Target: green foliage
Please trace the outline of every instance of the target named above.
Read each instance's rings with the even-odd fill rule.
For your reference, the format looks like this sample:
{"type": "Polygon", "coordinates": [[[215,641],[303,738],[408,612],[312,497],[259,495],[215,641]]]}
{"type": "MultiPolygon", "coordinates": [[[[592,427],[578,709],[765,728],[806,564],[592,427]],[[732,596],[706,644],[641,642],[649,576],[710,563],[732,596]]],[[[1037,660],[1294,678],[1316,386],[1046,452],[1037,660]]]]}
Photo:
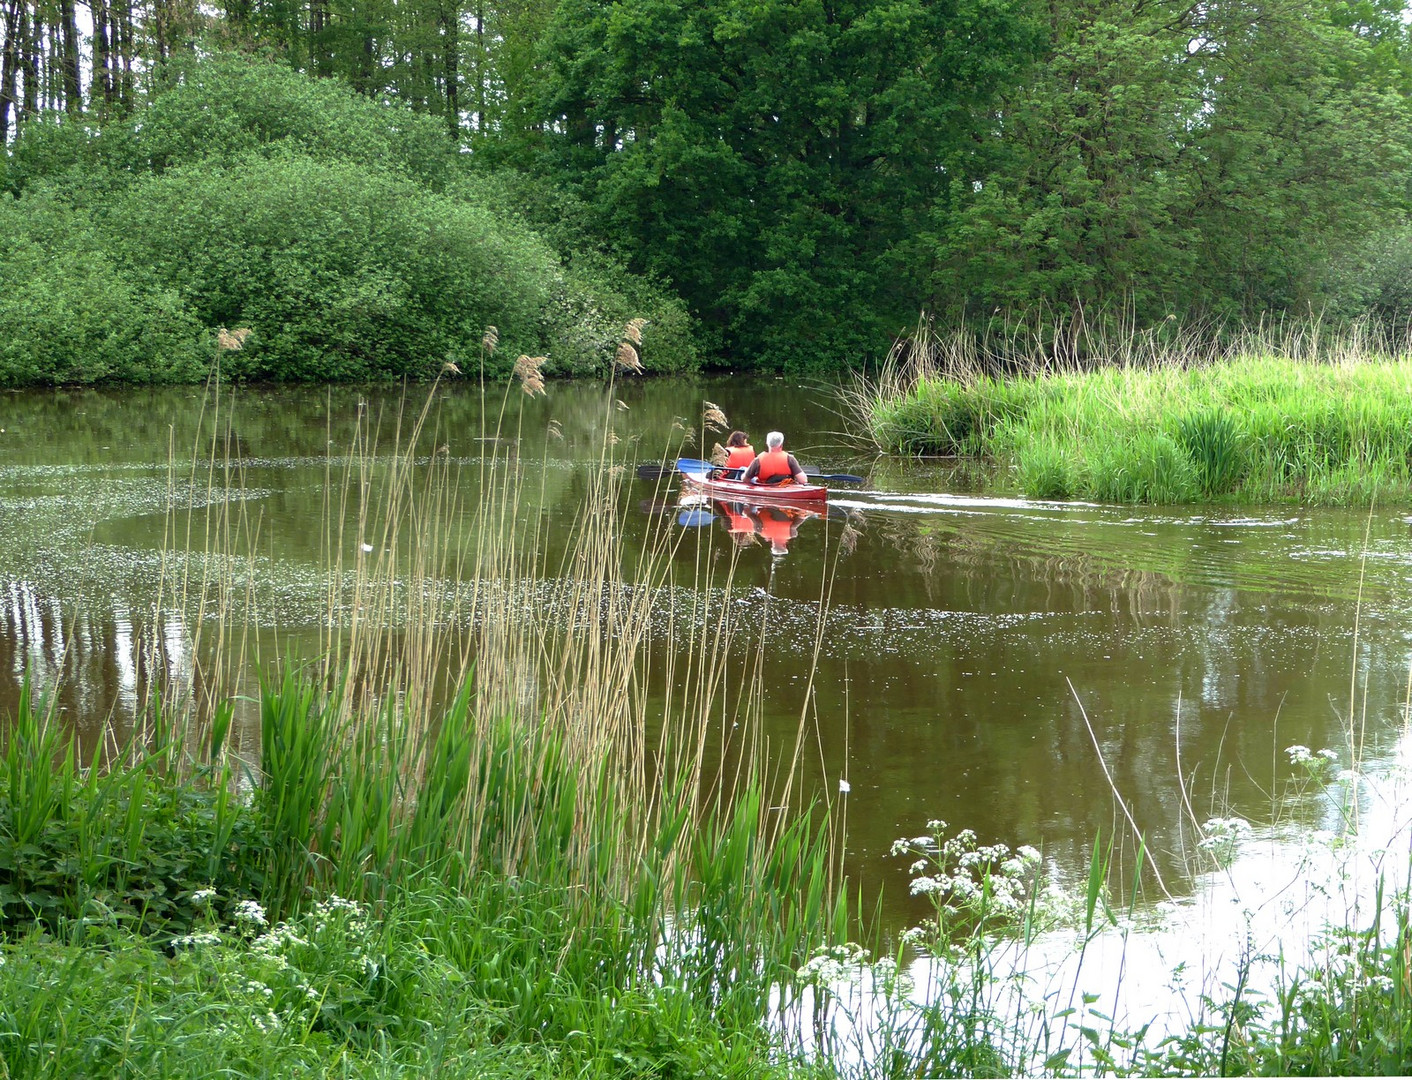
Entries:
{"type": "Polygon", "coordinates": [[[1180,503],[1206,498],[1299,499],[1310,503],[1364,505],[1371,499],[1405,503],[1412,466],[1412,376],[1403,363],[1371,360],[1358,364],[1304,362],[1265,356],[1250,356],[1191,369],[1108,369],[1080,374],[975,381],[923,380],[910,392],[874,402],[869,423],[880,444],[901,452],[961,453],[994,459],[1032,497],[1066,496],[1125,502],[1180,503]]]}
{"type": "Polygon", "coordinates": [[[142,109],[130,117],[112,119],[99,126],[58,120],[27,126],[12,155],[8,181],[16,194],[40,180],[75,181],[73,173],[108,176],[108,184],[124,184],[149,173],[210,160],[224,163],[247,154],[299,156],[393,172],[436,190],[445,185],[456,166],[456,151],[437,122],[403,108],[381,105],[352,93],[335,81],[305,78],[281,64],[219,54],[209,59],[182,58],[164,69],[142,109]]]}
{"type": "Polygon", "coordinates": [[[1170,313],[1256,315],[1323,305],[1328,270],[1377,234],[1402,224],[1412,141],[1412,115],[1406,95],[1406,37],[1397,18],[1363,18],[1317,1],[1235,8],[1106,0],[1097,4],[1054,9],[1044,57],[1001,106],[1007,122],[995,135],[990,166],[958,208],[938,208],[935,223],[947,260],[935,279],[933,309],[987,317],[996,306],[1011,310],[1043,305],[1128,327],[1158,324],[1170,313]]]}
{"type": "Polygon", "coordinates": [[[224,374],[244,378],[310,381],[435,377],[447,362],[478,372],[483,330],[498,327],[501,347],[488,374],[504,375],[517,354],[548,355],[547,373],[604,374],[630,318],[648,319],[642,356],[648,370],[691,371],[699,362],[683,305],[598,250],[551,249],[480,174],[467,171],[436,121],[389,105],[375,104],[328,80],[312,80],[273,63],[221,56],[172,65],[141,110],[96,127],[71,120],[30,125],[14,147],[6,174],[15,199],[5,197],[0,216],[11,227],[0,248],[0,327],[0,383],[196,380],[210,370],[216,327],[253,329],[244,350],[223,356],[224,374]]]}
{"type": "MultiPolygon", "coordinates": [[[[263,1075],[338,1065],[342,1076],[436,1072],[440,1075],[789,1075],[766,1026],[773,994],[803,956],[841,931],[848,909],[829,889],[827,824],[803,814],[780,826],[758,788],[747,786],[733,806],[697,811],[679,781],[646,845],[629,849],[613,777],[599,776],[585,792],[555,734],[508,720],[477,734],[464,689],[435,728],[418,769],[421,733],[399,725],[397,709],[350,727],[331,696],[291,671],[262,689],[260,782],[249,800],[233,796],[229,772],[201,772],[202,785],[182,779],[185,753],[166,718],[153,717],[149,751],[130,767],[79,770],[65,735],[28,707],[16,718],[5,756],[0,816],[5,860],[0,885],[7,936],[40,925],[67,945],[36,935],[0,953],[0,1065],[12,1077],[90,1074],[263,1075]],[[352,886],[347,900],[328,891],[332,881],[352,886]]],[[[220,738],[216,729],[199,753],[206,757],[220,738]]]]}
{"type": "Polygon", "coordinates": [[[965,0],[864,2],[837,8],[769,2],[747,9],[721,1],[672,7],[645,0],[608,4],[594,0],[562,2],[546,34],[540,91],[544,118],[552,122],[533,142],[542,175],[581,194],[592,211],[594,234],[613,244],[635,270],[647,270],[674,284],[702,324],[707,349],[729,352],[736,364],[814,368],[859,363],[915,314],[920,285],[933,254],[921,229],[929,207],[947,199],[974,174],[974,142],[989,123],[993,90],[1021,70],[1035,36],[1023,5],[965,0]]]}
{"type": "Polygon", "coordinates": [[[117,381],[178,382],[199,378],[207,368],[208,354],[201,348],[202,328],[176,291],[158,282],[137,283],[104,244],[85,216],[53,198],[37,196],[18,201],[0,194],[0,386],[12,387],[39,384],[91,384],[117,381]]]}
{"type": "Polygon", "coordinates": [[[537,893],[509,879],[483,879],[466,893],[433,882],[396,895],[378,911],[335,897],[324,898],[303,915],[261,930],[244,908],[245,919],[214,918],[165,954],[142,941],[113,932],[93,949],[29,938],[0,952],[0,1067],[15,1078],[134,1075],[258,1077],[301,1074],[375,1078],[434,1075],[447,1077],[668,1076],[782,1077],[820,1074],[779,1058],[760,1026],[728,1028],[707,1008],[671,987],[624,983],[612,949],[615,944],[562,917],[563,893],[537,893]],[[514,921],[486,916],[491,895],[514,921]]]}
{"type": "MultiPolygon", "coordinates": [[[[197,890],[213,885],[229,898],[256,896],[262,888],[267,835],[228,791],[229,775],[215,774],[209,783],[176,779],[171,771],[171,748],[161,744],[100,770],[76,761],[73,744],[40,704],[31,702],[26,687],[6,745],[0,794],[0,929],[11,935],[33,925],[55,932],[83,932],[86,926],[115,926],[162,940],[187,931],[204,916],[204,909],[192,899],[197,890]]],[[[159,731],[163,721],[160,711],[152,717],[159,731]]]]}
{"type": "Polygon", "coordinates": [[[484,326],[499,326],[503,353],[540,352],[536,324],[555,286],[554,257],[526,230],[505,226],[483,210],[422,191],[407,181],[359,166],[320,162],[304,157],[253,157],[226,164],[211,160],[167,171],[135,184],[100,216],[100,227],[123,263],[155,287],[178,290],[205,326],[250,326],[256,332],[241,352],[225,357],[228,373],[252,378],[341,380],[435,375],[446,359],[468,364],[477,356],[484,326]]]}
{"type": "MultiPolygon", "coordinates": [[[[494,171],[528,196],[515,206],[488,204],[501,233],[509,210],[560,208],[529,218],[559,256],[534,325],[500,325],[510,338],[551,356],[550,372],[581,374],[605,370],[614,324],[645,316],[661,336],[643,355],[649,370],[692,370],[699,350],[720,366],[825,371],[870,365],[924,308],[957,325],[1057,314],[1128,333],[1157,330],[1168,316],[1217,321],[1320,311],[1401,335],[1408,321],[1407,176],[1412,164],[1412,41],[1399,0],[1295,0],[1195,7],[1175,0],[1105,0],[1057,7],[1024,0],[857,0],[835,5],[717,0],[671,5],[652,0],[513,0],[467,9],[420,3],[233,0],[218,9],[138,12],[142,34],[58,35],[47,53],[20,31],[21,133],[0,160],[0,190],[28,194],[52,184],[85,210],[109,206],[116,192],[151,174],[269,155],[390,173],[433,195],[460,185],[466,173],[494,171]],[[87,100],[69,51],[93,58],[87,100]]],[[[281,359],[265,375],[351,378],[424,371],[428,364],[357,357],[330,365],[281,359]]],[[[27,0],[15,7],[45,28],[53,10],[27,0]]],[[[345,348],[337,328],[315,326],[309,334],[345,348]]],[[[50,358],[34,356],[28,368],[52,380],[50,358]]],[[[445,351],[469,356],[474,333],[445,351]]]]}

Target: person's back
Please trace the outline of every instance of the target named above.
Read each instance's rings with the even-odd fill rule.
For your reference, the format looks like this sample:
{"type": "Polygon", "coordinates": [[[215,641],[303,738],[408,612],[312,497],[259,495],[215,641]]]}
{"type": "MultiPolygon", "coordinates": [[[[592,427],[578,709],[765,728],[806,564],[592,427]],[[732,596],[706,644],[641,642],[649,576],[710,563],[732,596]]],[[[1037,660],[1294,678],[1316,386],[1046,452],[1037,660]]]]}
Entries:
{"type": "Polygon", "coordinates": [[[779,479],[790,477],[793,473],[789,463],[789,455],[781,449],[779,450],[769,450],[759,455],[756,477],[761,483],[770,483],[775,482],[779,479]]]}
{"type": "Polygon", "coordinates": [[[807,483],[806,475],[792,455],[783,450],[784,435],[777,431],[771,431],[766,437],[767,450],[756,458],[745,472],[744,480],[753,483],[779,483],[791,480],[799,484],[807,483]]]}
{"type": "Polygon", "coordinates": [[[752,464],[756,457],[753,447],[749,444],[747,434],[742,431],[733,431],[726,441],[727,459],[724,468],[744,470],[752,464]]]}

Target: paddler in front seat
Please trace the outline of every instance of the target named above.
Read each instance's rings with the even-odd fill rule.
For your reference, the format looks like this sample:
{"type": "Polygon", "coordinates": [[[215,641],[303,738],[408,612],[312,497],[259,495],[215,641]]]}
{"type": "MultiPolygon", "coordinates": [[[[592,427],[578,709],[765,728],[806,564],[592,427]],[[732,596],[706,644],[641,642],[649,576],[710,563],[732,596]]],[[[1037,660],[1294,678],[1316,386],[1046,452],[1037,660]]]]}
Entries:
{"type": "Polygon", "coordinates": [[[802,485],[807,483],[807,478],[802,468],[793,456],[783,450],[784,435],[777,431],[767,433],[766,442],[767,449],[756,458],[747,469],[743,478],[746,482],[758,484],[778,484],[792,481],[802,485]]]}
{"type": "Polygon", "coordinates": [[[739,476],[754,462],[756,455],[748,440],[747,432],[736,430],[731,433],[726,441],[727,459],[724,466],[724,470],[733,471],[734,476],[739,476]]]}

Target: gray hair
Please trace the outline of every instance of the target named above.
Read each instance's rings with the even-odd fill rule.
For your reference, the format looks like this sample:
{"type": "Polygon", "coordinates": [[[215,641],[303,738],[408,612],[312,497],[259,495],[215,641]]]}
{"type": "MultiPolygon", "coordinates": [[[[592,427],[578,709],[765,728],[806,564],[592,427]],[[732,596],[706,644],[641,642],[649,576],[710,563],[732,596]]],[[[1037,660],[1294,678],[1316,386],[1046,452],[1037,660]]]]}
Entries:
{"type": "Polygon", "coordinates": [[[783,433],[776,431],[770,431],[766,437],[766,444],[768,449],[773,450],[777,450],[782,446],[784,439],[783,433]]]}

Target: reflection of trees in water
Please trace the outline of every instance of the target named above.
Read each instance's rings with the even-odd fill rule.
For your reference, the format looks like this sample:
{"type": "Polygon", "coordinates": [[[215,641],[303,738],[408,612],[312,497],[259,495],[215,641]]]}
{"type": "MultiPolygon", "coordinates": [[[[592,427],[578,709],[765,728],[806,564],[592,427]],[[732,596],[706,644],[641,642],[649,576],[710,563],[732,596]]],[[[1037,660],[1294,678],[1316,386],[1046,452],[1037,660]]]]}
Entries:
{"type": "Polygon", "coordinates": [[[967,584],[967,595],[976,602],[989,602],[998,582],[1009,580],[1029,594],[1030,601],[1043,609],[1123,611],[1139,622],[1157,617],[1179,623],[1187,588],[1166,572],[1122,567],[1083,551],[1052,553],[1017,550],[1005,538],[946,519],[874,514],[867,517],[867,532],[891,546],[905,558],[905,564],[919,577],[928,601],[936,601],[945,589],[954,590],[957,578],[967,584]]]}
{"type": "Polygon", "coordinates": [[[193,661],[193,644],[184,620],[177,613],[136,610],[118,600],[101,615],[86,611],[68,614],[62,601],[25,581],[10,581],[0,596],[0,664],[12,677],[0,682],[0,716],[14,715],[26,677],[34,692],[44,694],[79,736],[81,753],[89,756],[101,743],[122,743],[135,731],[158,694],[176,707],[199,691],[199,667],[193,661]]]}
{"type": "MultiPolygon", "coordinates": [[[[1356,607],[1336,580],[1324,594],[1307,589],[1311,574],[1280,582],[1288,557],[1261,566],[1267,550],[1255,545],[1224,581],[1198,571],[1217,562],[1187,531],[1173,534],[1170,551],[1153,538],[1137,549],[1079,550],[1096,535],[1077,527],[1072,535],[1005,516],[876,513],[866,513],[866,543],[876,548],[875,563],[888,562],[885,590],[839,577],[832,615],[844,628],[816,682],[819,702],[850,700],[848,771],[853,782],[850,844],[860,853],[859,872],[899,835],[919,830],[930,816],[978,829],[984,840],[1035,844],[1080,878],[1095,838],[1119,837],[1130,868],[1136,844],[1099,761],[1101,757],[1173,892],[1187,889],[1190,872],[1212,868],[1197,848],[1199,824],[1221,816],[1317,823],[1317,805],[1280,806],[1276,797],[1291,779],[1285,746],[1333,747],[1348,764],[1346,721],[1367,695],[1374,725],[1393,732],[1408,670],[1402,623],[1384,601],[1381,615],[1364,611],[1360,640],[1354,641],[1356,607]],[[1115,566],[1123,556],[1152,562],[1161,556],[1163,569],[1115,566]]],[[[821,728],[843,723],[821,714],[821,728]]]]}

